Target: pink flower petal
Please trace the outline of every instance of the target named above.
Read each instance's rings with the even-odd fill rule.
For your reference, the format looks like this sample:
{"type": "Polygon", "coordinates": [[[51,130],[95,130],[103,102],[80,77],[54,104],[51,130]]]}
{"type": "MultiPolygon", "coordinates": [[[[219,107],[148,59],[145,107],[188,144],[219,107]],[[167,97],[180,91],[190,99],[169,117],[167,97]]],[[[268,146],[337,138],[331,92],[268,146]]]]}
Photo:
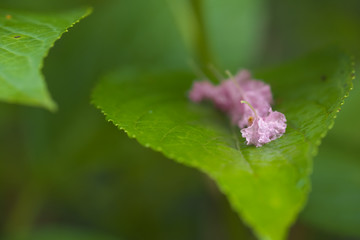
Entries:
{"type": "Polygon", "coordinates": [[[286,121],[285,115],[277,111],[273,112],[270,108],[269,110],[269,115],[263,118],[257,117],[251,126],[246,128],[241,129],[242,136],[246,139],[248,145],[252,144],[259,147],[280,137],[284,134],[287,126],[286,121]]]}
{"type": "Polygon", "coordinates": [[[271,106],[273,99],[270,86],[261,81],[251,79],[251,75],[249,71],[245,70],[241,70],[233,79],[228,79],[221,82],[217,87],[208,81],[195,82],[189,94],[190,99],[195,102],[199,102],[205,100],[211,100],[217,108],[228,114],[233,124],[237,124],[241,128],[242,136],[247,139],[247,144],[252,144],[258,147],[279,137],[285,132],[286,126],[286,121],[285,116],[281,113],[272,111],[271,106]],[[245,101],[253,107],[257,114],[246,104],[242,104],[241,101],[245,101]]]}

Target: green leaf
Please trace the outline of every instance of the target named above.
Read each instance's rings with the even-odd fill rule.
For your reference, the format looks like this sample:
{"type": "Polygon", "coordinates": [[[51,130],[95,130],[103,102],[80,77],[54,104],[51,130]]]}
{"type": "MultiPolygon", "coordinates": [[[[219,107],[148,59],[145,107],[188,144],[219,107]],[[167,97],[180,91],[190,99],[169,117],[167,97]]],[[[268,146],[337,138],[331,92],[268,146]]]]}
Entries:
{"type": "Polygon", "coordinates": [[[350,58],[337,52],[323,51],[274,69],[256,75],[271,84],[277,104],[275,109],[285,113],[288,120],[288,128],[284,136],[260,148],[245,145],[244,140],[240,136],[239,130],[229,124],[229,120],[210,105],[191,103],[186,96],[194,78],[191,74],[182,73],[156,74],[142,74],[132,70],[116,72],[105,77],[97,86],[93,95],[93,101],[115,125],[124,130],[130,137],[135,138],[142,144],[152,148],[181,163],[200,169],[215,179],[219,187],[228,197],[233,207],[254,230],[260,239],[284,239],[288,228],[293,222],[305,203],[310,187],[309,176],[312,170],[312,158],[315,154],[321,139],[332,125],[336,114],[352,86],[352,68],[350,58]]]}
{"type": "Polygon", "coordinates": [[[44,58],[56,40],[60,38],[63,33],[81,19],[89,14],[91,10],[83,8],[59,13],[33,13],[11,10],[6,10],[0,9],[0,53],[1,57],[0,62],[0,100],[12,103],[17,103],[44,107],[50,110],[56,110],[56,105],[51,98],[41,73],[44,58]]]}

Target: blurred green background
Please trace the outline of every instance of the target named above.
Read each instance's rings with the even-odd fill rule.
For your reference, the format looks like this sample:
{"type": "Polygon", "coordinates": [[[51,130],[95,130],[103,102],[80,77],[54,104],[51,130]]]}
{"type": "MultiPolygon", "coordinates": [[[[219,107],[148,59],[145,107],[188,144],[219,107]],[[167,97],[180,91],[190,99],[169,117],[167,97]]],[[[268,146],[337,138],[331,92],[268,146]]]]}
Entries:
{"type": "MultiPolygon", "coordinates": [[[[140,68],[177,69],[189,70],[188,60],[196,58],[192,53],[198,51],[204,59],[217,59],[216,65],[234,70],[243,67],[254,69],[273,65],[329,45],[340,46],[355,56],[360,56],[360,2],[356,0],[310,0],[296,1],[274,0],[122,0],[67,0],[51,1],[1,0],[0,8],[26,9],[32,11],[57,10],[86,5],[94,8],[93,14],[79,23],[59,40],[46,59],[43,71],[50,91],[59,106],[59,111],[54,114],[42,109],[0,103],[0,238],[7,239],[201,239],[207,240],[232,239],[255,239],[251,232],[231,209],[225,197],[219,192],[211,179],[199,172],[166,159],[160,154],[145,148],[105,121],[101,113],[90,104],[90,94],[97,80],[106,72],[117,67],[136,66],[140,68]],[[189,8],[195,9],[194,14],[205,27],[201,29],[206,37],[194,45],[187,31],[192,22],[188,12],[189,8]],[[211,50],[211,56],[202,53],[211,50]]],[[[307,206],[291,230],[289,239],[360,239],[360,130],[358,126],[360,97],[359,83],[356,79],[354,88],[338,116],[335,125],[323,142],[314,163],[313,188],[307,206]]]]}

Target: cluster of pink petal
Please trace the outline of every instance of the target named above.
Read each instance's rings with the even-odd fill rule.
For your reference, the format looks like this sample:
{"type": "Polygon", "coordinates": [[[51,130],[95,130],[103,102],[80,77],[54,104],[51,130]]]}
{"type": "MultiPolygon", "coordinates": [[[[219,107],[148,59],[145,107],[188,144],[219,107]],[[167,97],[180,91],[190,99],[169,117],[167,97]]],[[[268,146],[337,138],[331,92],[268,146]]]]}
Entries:
{"type": "Polygon", "coordinates": [[[277,112],[273,112],[271,106],[273,99],[270,86],[261,81],[251,79],[251,74],[246,70],[242,70],[232,79],[223,80],[220,85],[215,86],[208,81],[198,81],[194,83],[189,95],[190,99],[195,102],[199,102],[205,100],[209,100],[213,102],[215,106],[229,115],[233,124],[237,124],[241,130],[242,135],[247,141],[247,145],[252,144],[258,147],[273,140],[280,137],[285,133],[286,125],[286,119],[283,113],[277,112]],[[257,114],[246,104],[241,103],[241,101],[246,101],[253,107],[257,114]]]}

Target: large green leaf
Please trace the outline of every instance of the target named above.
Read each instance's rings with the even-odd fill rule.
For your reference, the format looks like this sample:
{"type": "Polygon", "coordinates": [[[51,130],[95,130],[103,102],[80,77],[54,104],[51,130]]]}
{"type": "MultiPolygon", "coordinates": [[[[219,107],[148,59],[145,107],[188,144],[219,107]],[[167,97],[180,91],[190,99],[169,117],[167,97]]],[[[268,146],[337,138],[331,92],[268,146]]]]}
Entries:
{"type": "Polygon", "coordinates": [[[41,106],[51,110],[56,110],[56,105],[49,94],[41,72],[43,59],[58,38],[70,27],[82,18],[86,16],[90,13],[90,9],[83,8],[74,10],[57,13],[32,13],[0,9],[0,86],[0,100],[13,103],[18,103],[36,106],[41,106]]]}
{"type": "Polygon", "coordinates": [[[271,84],[277,102],[276,109],[284,113],[288,120],[288,127],[285,136],[260,148],[245,145],[237,129],[231,126],[226,118],[212,107],[204,104],[199,105],[191,103],[186,96],[194,77],[186,73],[152,74],[142,74],[132,70],[116,72],[105,77],[96,88],[93,95],[93,101],[115,125],[124,130],[130,137],[135,138],[142,144],[162,152],[169,158],[204,171],[216,180],[220,188],[228,197],[233,207],[254,230],[260,239],[284,239],[287,230],[304,204],[310,188],[309,176],[312,170],[312,158],[315,154],[321,139],[332,125],[336,114],[352,86],[353,71],[350,58],[337,52],[323,51],[257,75],[271,84]]]}

